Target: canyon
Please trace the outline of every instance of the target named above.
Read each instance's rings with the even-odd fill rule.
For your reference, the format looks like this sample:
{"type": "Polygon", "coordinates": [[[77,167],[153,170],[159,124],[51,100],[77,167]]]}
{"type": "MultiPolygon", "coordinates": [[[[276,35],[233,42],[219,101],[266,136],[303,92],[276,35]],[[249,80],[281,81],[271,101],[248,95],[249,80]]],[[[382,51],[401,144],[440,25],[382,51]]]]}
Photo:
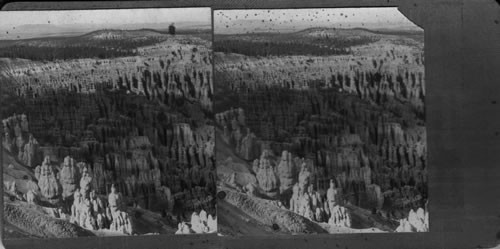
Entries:
{"type": "MultiPolygon", "coordinates": [[[[215,101],[217,177],[219,190],[229,194],[217,203],[229,211],[247,213],[257,226],[270,227],[277,224],[281,232],[271,229],[270,233],[331,233],[415,231],[428,231],[428,219],[424,217],[428,195],[425,116],[425,88],[423,32],[415,32],[410,35],[403,32],[386,33],[360,29],[312,28],[296,32],[276,34],[263,33],[215,36],[215,95],[219,97],[215,101]],[[331,53],[317,54],[315,49],[306,52],[302,43],[318,47],[317,51],[326,51],[330,48],[335,48],[331,53]],[[272,49],[281,46],[288,49],[272,49]],[[263,213],[271,217],[261,217],[263,213]]],[[[230,234],[239,224],[221,216],[220,228],[230,234]]],[[[244,225],[241,233],[252,230],[244,225]]]]}
{"type": "Polygon", "coordinates": [[[158,234],[174,234],[180,225],[190,221],[193,213],[204,212],[204,223],[209,223],[210,229],[194,229],[193,233],[215,232],[215,135],[212,110],[213,94],[211,40],[195,34],[170,35],[152,30],[100,30],[72,39],[72,45],[48,38],[14,42],[12,51],[37,51],[37,60],[22,58],[27,56],[20,52],[0,59],[0,77],[2,81],[2,98],[5,211],[7,237],[62,237],[158,234]],[[98,56],[77,54],[53,55],[43,58],[54,47],[65,51],[70,46],[77,50],[95,46],[102,48],[104,54],[98,56]],[[28,218],[33,215],[40,216],[53,232],[49,234],[39,229],[36,221],[28,218]]]}

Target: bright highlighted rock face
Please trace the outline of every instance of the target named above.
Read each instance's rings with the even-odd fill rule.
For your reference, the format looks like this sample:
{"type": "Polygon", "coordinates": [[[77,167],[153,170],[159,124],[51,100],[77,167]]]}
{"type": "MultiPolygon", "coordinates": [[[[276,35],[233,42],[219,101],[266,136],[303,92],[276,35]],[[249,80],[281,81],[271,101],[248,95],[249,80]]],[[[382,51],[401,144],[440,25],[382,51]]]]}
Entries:
{"type": "Polygon", "coordinates": [[[38,181],[38,185],[40,189],[42,195],[48,199],[53,200],[58,198],[60,194],[61,190],[61,186],[56,177],[56,174],[52,166],[49,158],[45,158],[45,159],[40,168],[40,175],[38,181]]]}
{"type": "Polygon", "coordinates": [[[261,189],[268,195],[274,197],[279,193],[279,179],[275,172],[275,166],[271,164],[269,157],[268,151],[264,151],[261,156],[257,172],[256,173],[257,180],[261,189]]]}
{"type": "MultiPolygon", "coordinates": [[[[7,217],[8,236],[58,237],[30,227],[50,223],[49,231],[69,230],[60,236],[74,237],[81,235],[109,236],[122,235],[174,234],[181,223],[195,212],[201,214],[202,225],[194,226],[194,232],[213,233],[216,218],[215,207],[215,133],[213,119],[213,85],[210,14],[207,8],[205,24],[196,25],[196,29],[176,27],[175,35],[164,31],[160,24],[144,29],[134,29],[135,25],[93,30],[75,30],[78,34],[64,34],[57,37],[37,37],[27,40],[3,41],[0,50],[0,82],[2,90],[3,142],[6,192],[10,210],[7,215],[26,214],[41,215],[40,224],[25,220],[25,216],[7,217]]],[[[157,9],[146,11],[161,12],[166,10],[157,9]]],[[[162,18],[169,15],[156,15],[162,18]]]]}
{"type": "Polygon", "coordinates": [[[286,151],[283,151],[282,154],[281,159],[277,167],[277,171],[279,176],[280,186],[280,192],[284,192],[288,190],[293,186],[296,176],[296,167],[293,160],[292,155],[292,154],[286,151]]]}
{"type": "Polygon", "coordinates": [[[428,232],[429,230],[429,219],[428,212],[421,208],[420,208],[416,210],[416,211],[412,209],[409,213],[408,217],[404,219],[401,219],[399,225],[396,230],[398,232],[428,232]]]}
{"type": "Polygon", "coordinates": [[[64,158],[63,164],[62,168],[60,172],[60,181],[63,189],[62,198],[67,198],[73,195],[77,188],[79,180],[80,180],[80,174],[79,170],[75,164],[75,160],[68,156],[64,158]]]}

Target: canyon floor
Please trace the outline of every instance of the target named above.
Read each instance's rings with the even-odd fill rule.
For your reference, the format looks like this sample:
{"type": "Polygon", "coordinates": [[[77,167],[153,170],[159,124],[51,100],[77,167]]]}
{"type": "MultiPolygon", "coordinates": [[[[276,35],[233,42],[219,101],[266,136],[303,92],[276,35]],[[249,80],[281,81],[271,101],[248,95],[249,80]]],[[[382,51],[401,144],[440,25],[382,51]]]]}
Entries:
{"type": "Polygon", "coordinates": [[[216,34],[214,39],[215,65],[215,97],[217,183],[221,198],[218,199],[219,215],[219,233],[223,235],[337,233],[378,232],[422,232],[428,230],[425,107],[425,88],[423,31],[394,30],[342,29],[317,27],[289,33],[216,34]]]}
{"type": "Polygon", "coordinates": [[[3,161],[5,238],[37,237],[48,238],[158,234],[174,234],[183,227],[183,233],[212,233],[216,230],[215,191],[215,160],[214,156],[215,136],[212,109],[213,94],[211,36],[210,30],[192,30],[174,35],[152,29],[130,30],[107,29],[76,36],[67,36],[0,41],[1,116],[3,120],[2,145],[3,161]]]}

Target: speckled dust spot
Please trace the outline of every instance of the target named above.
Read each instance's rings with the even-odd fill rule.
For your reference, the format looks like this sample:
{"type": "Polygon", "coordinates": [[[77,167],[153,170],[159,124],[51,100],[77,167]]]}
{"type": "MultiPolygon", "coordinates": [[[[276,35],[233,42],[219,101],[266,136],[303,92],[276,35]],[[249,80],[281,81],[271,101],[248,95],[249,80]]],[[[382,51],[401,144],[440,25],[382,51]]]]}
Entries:
{"type": "Polygon", "coordinates": [[[272,226],[273,230],[277,231],[278,230],[280,229],[279,224],[278,226],[275,222],[272,226]]]}
{"type": "Polygon", "coordinates": [[[222,200],[225,199],[226,195],[227,195],[225,191],[220,191],[217,193],[217,197],[222,200]]]}

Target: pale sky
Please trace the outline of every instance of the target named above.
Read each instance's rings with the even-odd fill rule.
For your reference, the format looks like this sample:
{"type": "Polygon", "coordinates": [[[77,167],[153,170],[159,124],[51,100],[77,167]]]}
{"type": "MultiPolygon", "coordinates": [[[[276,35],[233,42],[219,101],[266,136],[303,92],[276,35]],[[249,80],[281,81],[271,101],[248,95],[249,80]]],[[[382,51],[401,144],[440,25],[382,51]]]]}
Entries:
{"type": "Polygon", "coordinates": [[[378,8],[334,8],[312,9],[281,9],[271,10],[262,9],[240,10],[220,10],[214,11],[214,25],[215,33],[241,33],[259,31],[268,31],[284,29],[318,27],[354,28],[355,27],[378,28],[402,26],[413,27],[418,30],[418,27],[410,21],[395,7],[380,7],[378,8]]]}
{"type": "Polygon", "coordinates": [[[191,22],[204,22],[210,25],[211,19],[211,12],[210,8],[153,8],[149,9],[120,9],[98,10],[72,10],[50,11],[0,11],[0,30],[12,29],[13,27],[29,24],[52,24],[56,25],[73,24],[123,24],[146,23],[177,23],[190,21],[191,22]]]}

